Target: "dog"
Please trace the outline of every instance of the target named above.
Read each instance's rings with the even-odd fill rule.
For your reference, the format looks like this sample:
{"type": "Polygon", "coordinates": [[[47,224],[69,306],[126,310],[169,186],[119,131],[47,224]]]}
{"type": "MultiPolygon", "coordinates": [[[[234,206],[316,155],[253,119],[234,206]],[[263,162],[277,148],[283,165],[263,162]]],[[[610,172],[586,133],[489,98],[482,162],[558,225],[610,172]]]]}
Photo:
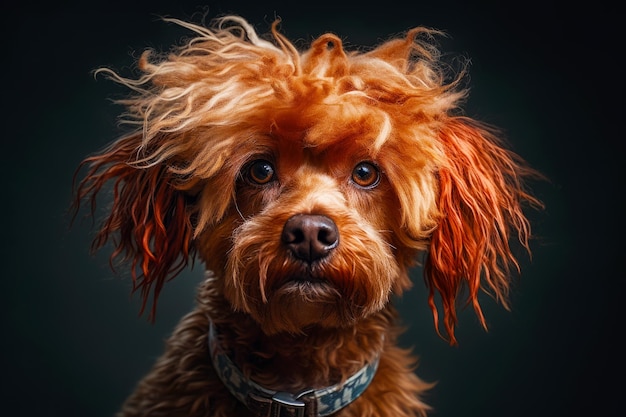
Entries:
{"type": "Polygon", "coordinates": [[[487,327],[478,296],[484,291],[508,309],[511,277],[520,273],[517,250],[530,254],[531,229],[525,208],[542,206],[525,185],[536,172],[505,143],[499,130],[463,114],[460,107],[467,95],[465,65],[454,71],[444,63],[435,40],[441,32],[420,26],[369,49],[347,51],[338,35],[324,33],[302,50],[280,32],[278,19],[263,37],[241,16],[221,16],[206,26],[176,19],[164,19],[192,31],[189,39],[163,56],[148,50],[138,59],[139,76],[125,78],[107,67],[96,71],[129,88],[132,94],[118,102],[126,108],[122,122],[130,124],[130,131],[101,151],[85,158],[77,170],[73,204],[75,212],[88,202],[93,216],[98,198],[106,188],[113,201],[93,241],[94,251],[113,241],[112,261],[129,265],[134,291],[141,294],[142,308],[154,319],[158,297],[166,282],[199,259],[207,273],[198,291],[196,307],[182,319],[166,343],[165,352],[120,408],[119,416],[353,416],[425,416],[430,410],[424,397],[434,385],[415,376],[416,357],[397,343],[402,330],[392,300],[411,287],[410,271],[421,264],[436,332],[450,344],[456,344],[457,307],[462,303],[472,306],[482,326],[487,327]]]}

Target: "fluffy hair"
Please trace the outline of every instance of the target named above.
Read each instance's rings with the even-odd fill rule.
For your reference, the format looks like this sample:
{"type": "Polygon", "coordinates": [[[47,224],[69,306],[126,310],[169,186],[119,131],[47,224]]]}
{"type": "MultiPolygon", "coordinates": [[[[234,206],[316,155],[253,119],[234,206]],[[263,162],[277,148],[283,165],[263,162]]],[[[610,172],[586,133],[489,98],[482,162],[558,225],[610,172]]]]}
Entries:
{"type": "MultiPolygon", "coordinates": [[[[482,324],[486,327],[478,296],[482,289],[507,307],[510,275],[520,269],[511,243],[515,240],[529,251],[530,226],[522,207],[542,205],[525,189],[524,180],[535,173],[501,141],[496,130],[461,114],[458,107],[468,92],[462,88],[463,72],[451,77],[432,40],[439,32],[421,27],[409,30],[403,38],[391,39],[368,51],[345,51],[341,39],[332,33],[319,36],[302,52],[278,31],[278,21],[272,25],[270,39],[259,37],[251,25],[238,16],[226,16],[209,28],[173,19],[165,19],[190,29],[196,36],[164,57],[147,50],[139,60],[140,77],[126,78],[107,68],[97,71],[132,90],[132,95],[118,102],[127,108],[123,121],[137,128],[82,164],[89,168],[76,190],[75,209],[89,198],[94,211],[97,194],[112,180],[112,206],[93,243],[97,250],[113,237],[115,249],[111,257],[130,261],[135,291],[141,291],[144,309],[152,297],[151,314],[165,282],[177,275],[198,255],[214,276],[199,298],[201,304],[213,303],[247,313],[263,326],[265,334],[298,333],[302,323],[285,315],[290,298],[263,311],[258,305],[269,304],[267,290],[290,268],[271,255],[280,250],[275,238],[292,212],[318,210],[335,214],[341,233],[363,238],[348,240],[340,253],[346,264],[334,265],[339,281],[353,297],[354,304],[341,310],[340,319],[325,313],[328,326],[353,322],[385,310],[383,322],[392,322],[395,315],[386,309],[390,291],[399,294],[411,285],[408,272],[425,252],[424,274],[437,333],[441,326],[436,298],[442,299],[444,337],[454,344],[458,302],[472,305],[482,324]],[[294,183],[279,177],[279,185],[259,191],[242,185],[242,173],[253,156],[272,157],[278,141],[283,172],[293,172],[294,183]],[[349,178],[355,160],[375,161],[383,176],[381,185],[365,194],[332,178],[349,178]],[[322,175],[299,166],[308,158],[325,161],[329,173],[322,175]],[[224,295],[231,307],[222,305],[224,295]]],[[[317,371],[328,377],[338,355],[322,349],[317,371]]],[[[408,356],[398,353],[398,362],[381,364],[385,368],[408,365],[408,356]]],[[[378,343],[364,337],[359,341],[365,345],[378,343]]],[[[379,415],[372,410],[360,415],[379,415]]]]}

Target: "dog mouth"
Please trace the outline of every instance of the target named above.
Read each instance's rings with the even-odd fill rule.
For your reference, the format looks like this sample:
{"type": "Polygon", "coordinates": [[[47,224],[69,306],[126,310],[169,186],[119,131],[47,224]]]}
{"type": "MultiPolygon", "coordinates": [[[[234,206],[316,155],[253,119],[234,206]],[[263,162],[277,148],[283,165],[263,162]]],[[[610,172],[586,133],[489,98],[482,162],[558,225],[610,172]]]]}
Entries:
{"type": "Polygon", "coordinates": [[[313,301],[320,298],[326,298],[332,294],[338,294],[338,291],[331,279],[326,278],[313,273],[310,270],[305,272],[287,277],[278,288],[278,291],[300,296],[308,300],[313,301]]]}
{"type": "Polygon", "coordinates": [[[293,276],[286,279],[282,285],[282,287],[296,287],[305,289],[308,288],[317,288],[321,287],[332,286],[329,280],[321,277],[314,276],[310,274],[306,274],[304,275],[293,276]]]}

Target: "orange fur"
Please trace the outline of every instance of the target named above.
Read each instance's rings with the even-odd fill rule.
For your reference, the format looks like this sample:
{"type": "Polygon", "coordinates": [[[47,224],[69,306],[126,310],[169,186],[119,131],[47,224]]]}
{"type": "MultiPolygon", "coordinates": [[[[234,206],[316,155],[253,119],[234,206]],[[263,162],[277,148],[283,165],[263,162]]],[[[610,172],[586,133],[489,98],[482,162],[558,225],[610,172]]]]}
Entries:
{"type": "Polygon", "coordinates": [[[464,288],[482,324],[486,325],[477,297],[483,288],[506,306],[511,268],[520,268],[508,241],[515,238],[529,251],[530,226],[522,210],[523,203],[540,204],[525,189],[522,180],[533,172],[498,140],[494,132],[470,118],[454,115],[465,91],[458,89],[462,73],[448,82],[431,39],[437,32],[422,28],[412,29],[404,39],[393,39],[366,53],[345,51],[337,35],[323,34],[302,53],[272,25],[273,42],[261,39],[245,20],[233,16],[220,19],[211,29],[173,20],[198,34],[192,41],[160,58],[146,51],[138,63],[144,75],[133,81],[107,69],[99,70],[136,93],[121,103],[127,107],[126,121],[138,129],[82,163],[90,167],[76,189],[75,210],[88,198],[95,211],[96,197],[109,181],[113,182],[113,204],[94,242],[95,250],[114,238],[113,258],[130,261],[135,290],[141,291],[144,308],[152,295],[152,317],[161,288],[198,256],[209,272],[199,291],[197,308],[183,319],[168,342],[166,351],[124,406],[120,416],[205,416],[250,415],[222,386],[210,364],[206,340],[209,319],[220,329],[221,339],[245,374],[269,388],[292,391],[332,384],[345,379],[380,354],[380,368],[366,393],[336,415],[347,416],[417,416],[429,410],[420,398],[430,386],[414,374],[415,361],[409,352],[394,346],[399,332],[390,296],[411,286],[408,272],[421,253],[427,253],[425,277],[437,332],[440,327],[435,295],[442,297],[444,330],[453,344],[457,299],[464,288]],[[320,260],[302,262],[281,238],[289,219],[304,214],[323,216],[337,229],[338,244],[320,260]],[[250,177],[250,163],[261,159],[273,177],[257,183],[250,177]],[[360,184],[373,170],[378,180],[360,184]]]}

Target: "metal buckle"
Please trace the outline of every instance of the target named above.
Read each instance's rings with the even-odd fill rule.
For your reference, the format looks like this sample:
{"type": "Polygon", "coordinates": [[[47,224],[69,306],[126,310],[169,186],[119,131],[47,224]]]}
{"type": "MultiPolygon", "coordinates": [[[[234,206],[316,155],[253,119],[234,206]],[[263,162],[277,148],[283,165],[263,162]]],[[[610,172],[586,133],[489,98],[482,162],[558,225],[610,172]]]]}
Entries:
{"type": "Polygon", "coordinates": [[[304,417],[306,404],[299,399],[314,391],[312,390],[307,390],[296,395],[286,392],[276,392],[271,398],[272,402],[273,416],[280,416],[283,409],[292,409],[295,413],[295,417],[304,417]]]}

